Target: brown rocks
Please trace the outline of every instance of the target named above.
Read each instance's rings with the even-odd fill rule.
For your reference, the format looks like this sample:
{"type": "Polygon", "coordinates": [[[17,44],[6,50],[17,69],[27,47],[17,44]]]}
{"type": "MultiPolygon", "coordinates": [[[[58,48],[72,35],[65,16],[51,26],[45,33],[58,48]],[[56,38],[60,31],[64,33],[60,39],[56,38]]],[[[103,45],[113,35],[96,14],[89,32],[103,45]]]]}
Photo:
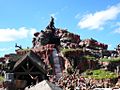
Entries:
{"type": "Polygon", "coordinates": [[[69,32],[65,29],[58,29],[56,30],[56,34],[60,39],[60,43],[63,48],[76,48],[80,45],[77,44],[80,42],[80,36],[69,32]]]}
{"type": "Polygon", "coordinates": [[[87,47],[93,49],[103,49],[107,50],[108,47],[109,46],[103,43],[101,43],[91,38],[92,39],[86,39],[80,42],[79,45],[83,47],[87,47]]]}

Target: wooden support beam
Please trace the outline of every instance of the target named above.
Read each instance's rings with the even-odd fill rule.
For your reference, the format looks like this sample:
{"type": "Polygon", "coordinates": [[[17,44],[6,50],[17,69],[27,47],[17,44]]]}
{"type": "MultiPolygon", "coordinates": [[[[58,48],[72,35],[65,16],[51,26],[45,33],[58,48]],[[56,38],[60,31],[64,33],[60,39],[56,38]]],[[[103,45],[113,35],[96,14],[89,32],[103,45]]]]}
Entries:
{"type": "Polygon", "coordinates": [[[15,72],[16,75],[22,75],[35,74],[42,74],[39,72],[15,72]]]}
{"type": "Polygon", "coordinates": [[[27,70],[22,66],[21,66],[24,71],[26,72],[27,70]]]}
{"type": "Polygon", "coordinates": [[[34,67],[33,65],[29,70],[29,73],[34,67]]]}

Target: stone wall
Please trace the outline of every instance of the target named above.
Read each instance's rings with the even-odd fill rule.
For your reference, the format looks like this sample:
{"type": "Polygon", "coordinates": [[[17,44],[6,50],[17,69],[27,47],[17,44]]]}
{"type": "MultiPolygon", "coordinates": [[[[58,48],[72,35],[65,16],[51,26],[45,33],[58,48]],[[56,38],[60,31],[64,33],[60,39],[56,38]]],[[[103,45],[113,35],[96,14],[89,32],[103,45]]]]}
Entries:
{"type": "Polygon", "coordinates": [[[64,56],[65,65],[65,69],[69,68],[69,66],[72,66],[72,68],[76,69],[76,68],[80,70],[80,72],[82,72],[88,69],[94,69],[98,68],[99,65],[98,60],[89,59],[89,60],[85,58],[84,59],[84,55],[88,54],[89,53],[85,53],[81,50],[79,50],[75,49],[77,50],[73,50],[67,51],[62,53],[63,58],[64,56]]]}

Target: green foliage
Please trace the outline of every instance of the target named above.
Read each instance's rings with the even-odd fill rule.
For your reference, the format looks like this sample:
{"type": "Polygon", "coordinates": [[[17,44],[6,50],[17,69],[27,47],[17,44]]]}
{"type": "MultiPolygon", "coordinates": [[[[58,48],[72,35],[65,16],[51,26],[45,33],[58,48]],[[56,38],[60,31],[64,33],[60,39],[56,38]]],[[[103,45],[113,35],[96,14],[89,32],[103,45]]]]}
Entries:
{"type": "Polygon", "coordinates": [[[4,81],[4,77],[2,76],[0,76],[0,81],[4,81]]]}
{"type": "Polygon", "coordinates": [[[112,72],[99,69],[100,70],[89,70],[83,73],[85,76],[85,77],[89,77],[97,79],[110,79],[117,78],[117,74],[116,74],[112,72]]]}
{"type": "Polygon", "coordinates": [[[69,52],[81,51],[83,50],[78,48],[76,49],[63,49],[60,51],[64,54],[63,55],[69,52]]]}
{"type": "Polygon", "coordinates": [[[95,57],[87,55],[82,57],[85,59],[88,60],[95,60],[95,57]]]}
{"type": "Polygon", "coordinates": [[[110,59],[106,58],[100,59],[100,61],[105,62],[116,62],[120,61],[120,57],[116,57],[118,58],[108,58],[110,59]]]}

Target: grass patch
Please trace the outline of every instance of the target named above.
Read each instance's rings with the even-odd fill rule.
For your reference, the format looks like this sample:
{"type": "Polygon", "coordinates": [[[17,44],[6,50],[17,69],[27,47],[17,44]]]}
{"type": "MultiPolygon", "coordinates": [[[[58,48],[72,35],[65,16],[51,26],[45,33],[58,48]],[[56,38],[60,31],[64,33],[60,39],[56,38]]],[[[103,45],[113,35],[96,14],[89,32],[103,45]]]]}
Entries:
{"type": "Polygon", "coordinates": [[[88,60],[95,60],[95,57],[87,55],[82,57],[85,59],[88,60]]]}
{"type": "Polygon", "coordinates": [[[99,69],[100,70],[89,70],[83,73],[85,77],[89,77],[97,79],[110,79],[117,78],[117,74],[116,74],[112,72],[99,69]]]}
{"type": "Polygon", "coordinates": [[[63,49],[60,51],[64,54],[63,55],[69,52],[72,52],[81,51],[83,50],[78,48],[76,49],[63,49]]]}
{"type": "Polygon", "coordinates": [[[116,57],[118,58],[108,58],[110,59],[106,58],[100,59],[100,61],[105,62],[116,62],[120,61],[120,57],[116,57]]]}

